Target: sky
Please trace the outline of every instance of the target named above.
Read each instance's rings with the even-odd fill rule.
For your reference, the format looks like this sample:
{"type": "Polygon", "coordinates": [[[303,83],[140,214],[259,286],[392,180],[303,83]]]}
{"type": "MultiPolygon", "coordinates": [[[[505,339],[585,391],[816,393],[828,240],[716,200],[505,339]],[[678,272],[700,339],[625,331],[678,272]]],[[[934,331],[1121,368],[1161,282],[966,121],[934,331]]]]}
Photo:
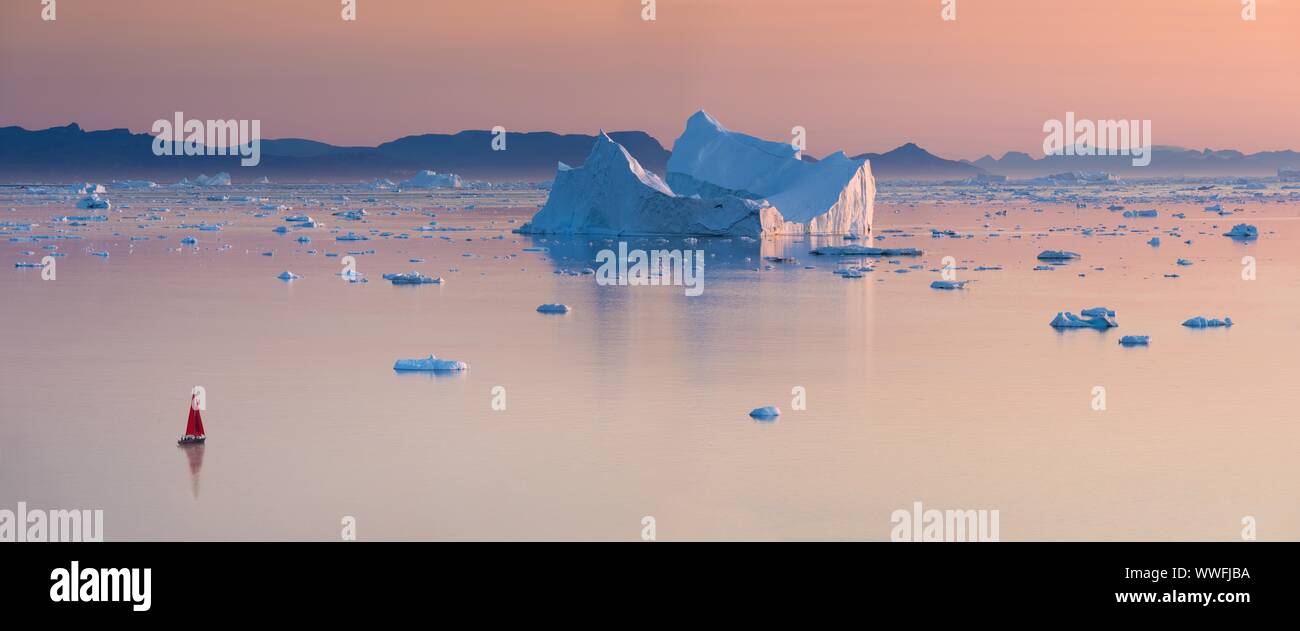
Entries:
{"type": "Polygon", "coordinates": [[[946,157],[971,159],[1012,150],[1042,155],[1044,121],[1063,118],[1152,120],[1153,144],[1248,151],[1300,148],[1300,0],[1257,0],[1255,21],[1242,20],[1243,0],[656,0],[654,21],[643,20],[643,0],[356,0],[357,21],[343,21],[341,0],[56,0],[56,21],[42,21],[42,0],[0,1],[0,124],[37,129],[76,122],[86,129],[128,128],[139,133],[179,110],[189,119],[260,119],[265,138],[300,137],[347,145],[371,145],[411,134],[503,127],[511,131],[646,130],[669,147],[692,112],[704,108],[732,129],[774,139],[789,139],[794,126],[804,127],[809,154],[881,152],[910,141],[946,157]],[[949,1],[956,6],[956,20],[942,19],[949,1]]]}

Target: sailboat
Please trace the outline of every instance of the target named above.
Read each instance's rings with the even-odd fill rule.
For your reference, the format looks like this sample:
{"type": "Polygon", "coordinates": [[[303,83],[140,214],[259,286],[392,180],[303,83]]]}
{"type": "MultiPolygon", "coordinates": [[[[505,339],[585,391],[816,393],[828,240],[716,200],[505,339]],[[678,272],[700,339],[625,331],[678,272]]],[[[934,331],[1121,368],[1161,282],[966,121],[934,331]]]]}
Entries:
{"type": "Polygon", "coordinates": [[[196,403],[196,395],[192,395],[185,433],[181,438],[177,441],[178,445],[201,444],[205,442],[206,438],[200,412],[196,403]]]}

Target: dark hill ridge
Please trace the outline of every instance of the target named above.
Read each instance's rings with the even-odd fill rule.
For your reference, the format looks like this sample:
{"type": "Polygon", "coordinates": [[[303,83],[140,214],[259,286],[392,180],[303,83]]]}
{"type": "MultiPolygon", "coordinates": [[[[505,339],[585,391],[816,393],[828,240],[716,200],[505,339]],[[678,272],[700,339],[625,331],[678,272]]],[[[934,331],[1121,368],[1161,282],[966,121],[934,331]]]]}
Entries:
{"type": "Polygon", "coordinates": [[[986,174],[985,170],[969,163],[945,159],[934,155],[913,143],[908,143],[882,154],[872,153],[860,154],[852,157],[859,159],[866,159],[871,161],[873,175],[880,179],[960,179],[986,174]]]}
{"type": "MultiPolygon", "coordinates": [[[[553,178],[558,162],[580,165],[596,140],[594,135],[562,135],[549,132],[513,132],[506,135],[506,151],[492,151],[490,131],[465,131],[455,134],[431,134],[405,137],[373,147],[342,147],[305,139],[262,140],[260,165],[242,168],[236,156],[154,156],[152,151],[153,135],[118,129],[87,132],[75,123],[67,126],[34,131],[12,126],[0,128],[0,180],[11,182],[40,180],[177,179],[218,171],[228,171],[236,181],[248,181],[264,176],[295,181],[352,181],[379,177],[404,178],[424,169],[454,173],[470,179],[499,180],[516,179],[541,181],[553,178]]],[[[653,137],[639,131],[609,133],[650,170],[664,171],[669,153],[653,137]]]]}
{"type": "MultiPolygon", "coordinates": [[[[236,182],[246,182],[266,176],[278,182],[355,181],[380,177],[401,180],[423,169],[454,173],[468,179],[544,181],[553,178],[558,161],[579,167],[595,142],[595,135],[542,132],[508,132],[505,151],[492,151],[493,132],[469,130],[453,134],[427,134],[407,136],[372,147],[344,147],[307,139],[262,140],[260,165],[241,168],[238,156],[153,156],[151,135],[122,129],[87,131],[74,124],[36,131],[14,126],[0,128],[0,182],[150,179],[163,183],[226,170],[236,182]]],[[[1300,153],[1288,150],[1247,154],[1232,150],[1195,150],[1157,145],[1149,167],[1133,167],[1129,156],[1054,156],[1037,159],[1023,152],[1006,152],[1000,159],[987,155],[973,162],[941,158],[910,142],[885,153],[863,153],[853,157],[871,160],[873,174],[879,179],[956,180],[987,174],[1029,178],[1070,171],[1104,171],[1130,178],[1178,176],[1272,176],[1280,169],[1300,169],[1300,153]]],[[[641,130],[609,133],[649,170],[663,175],[670,153],[656,139],[641,130]]]]}

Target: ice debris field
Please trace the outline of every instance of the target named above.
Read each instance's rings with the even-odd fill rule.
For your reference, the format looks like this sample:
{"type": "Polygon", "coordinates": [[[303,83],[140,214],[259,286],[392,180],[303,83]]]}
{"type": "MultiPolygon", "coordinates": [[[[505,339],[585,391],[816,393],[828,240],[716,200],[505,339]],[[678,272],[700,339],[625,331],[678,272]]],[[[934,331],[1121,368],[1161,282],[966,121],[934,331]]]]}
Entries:
{"type": "MultiPolygon", "coordinates": [[[[798,160],[788,146],[733,132],[702,112],[692,117],[674,147],[665,178],[643,169],[623,147],[600,134],[585,165],[561,165],[552,183],[484,183],[429,170],[405,179],[310,185],[242,182],[225,173],[168,184],[134,180],[93,183],[41,183],[0,186],[0,254],[10,270],[4,286],[39,281],[48,268],[61,279],[92,277],[103,284],[123,275],[150,276],[149,266],[195,258],[244,284],[282,281],[282,292],[327,282],[349,292],[419,291],[449,310],[472,294],[491,295],[493,309],[568,315],[551,319],[551,326],[596,327],[570,304],[580,292],[654,291],[665,301],[697,300],[655,285],[665,270],[653,270],[645,282],[598,284],[600,253],[617,249],[699,251],[705,289],[756,291],[763,283],[805,287],[789,294],[837,294],[870,284],[888,285],[954,313],[987,293],[1009,308],[1030,295],[1052,309],[1034,308],[1041,329],[1022,331],[1022,339],[1121,328],[1138,331],[1113,338],[1122,347],[1146,346],[1179,333],[1214,329],[1227,336],[1236,323],[1229,317],[1195,315],[1237,310],[1218,288],[1236,281],[1254,259],[1271,260],[1265,250],[1279,222],[1297,216],[1300,186],[1263,179],[1133,182],[1076,178],[1080,185],[1038,180],[1025,182],[875,183],[868,163],[835,154],[815,163],[798,160]],[[490,280],[500,275],[555,276],[554,295],[500,294],[490,280]],[[1169,299],[1168,313],[1125,317],[1129,309],[1109,295],[1132,296],[1135,286],[1148,303],[1169,299]]],[[[464,371],[472,356],[440,360],[415,340],[393,365],[394,371],[464,371]]],[[[774,408],[759,407],[753,417],[775,418],[774,408]]],[[[916,308],[902,300],[892,309],[916,308]]],[[[990,314],[987,327],[1003,326],[990,314]]]]}

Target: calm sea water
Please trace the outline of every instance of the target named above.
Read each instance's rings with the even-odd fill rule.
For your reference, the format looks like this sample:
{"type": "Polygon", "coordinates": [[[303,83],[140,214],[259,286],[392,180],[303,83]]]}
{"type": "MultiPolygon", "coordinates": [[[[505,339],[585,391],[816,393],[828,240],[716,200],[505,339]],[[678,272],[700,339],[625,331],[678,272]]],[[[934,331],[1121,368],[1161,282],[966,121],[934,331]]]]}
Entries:
{"type": "Polygon", "coordinates": [[[1242,517],[1255,517],[1260,539],[1300,538],[1296,357],[1300,350],[1300,202],[1224,201],[1234,218],[1205,213],[1202,202],[1134,204],[1161,210],[1156,219],[1126,219],[1105,205],[978,199],[923,191],[881,198],[877,228],[902,230],[875,244],[921,247],[920,259],[882,260],[861,280],[835,276],[836,259],[807,253],[825,241],[781,239],[764,243],[628,239],[629,247],[704,249],[704,295],[689,298],[681,287],[599,287],[592,277],[554,273],[591,267],[604,239],[536,239],[509,233],[543,201],[537,192],[444,195],[348,193],[268,187],[242,191],[327,222],[326,228],[275,235],[287,211],[257,219],[258,203],[205,202],[206,192],[113,193],[109,221],[80,227],[49,223],[52,217],[99,213],[9,190],[0,192],[0,221],[41,223],[30,231],[0,228],[0,316],[6,324],[0,364],[0,507],[102,508],[107,540],[338,540],[345,515],[355,517],[359,539],[640,539],[644,515],[656,518],[658,539],[888,539],[893,511],[922,501],[927,509],[999,509],[1002,540],[1240,539],[1242,517]],[[1118,330],[1057,332],[1047,325],[1057,312],[1095,306],[1117,310],[1118,330]],[[208,445],[191,451],[176,447],[193,385],[206,389],[208,445]],[[469,363],[469,372],[448,376],[394,374],[393,361],[432,354],[469,363]],[[442,286],[394,287],[379,275],[415,269],[447,279],[442,286]],[[930,290],[944,256],[958,260],[965,291],[930,290]],[[1050,271],[1034,271],[1036,253],[1048,248],[1078,251],[1084,258],[1050,271]],[[59,246],[55,281],[12,263],[41,260],[46,243],[59,246]],[[1234,318],[1232,329],[1192,330],[1179,324],[1194,315],[1234,318]],[[1260,240],[1243,244],[1218,235],[1242,220],[1260,227],[1260,240]],[[354,257],[367,284],[342,281],[340,253],[372,250],[354,257]],[[332,230],[408,234],[336,243],[332,230]],[[767,404],[785,411],[777,422],[755,422],[746,413],[767,404]],[[1150,348],[1118,347],[1121,334],[1150,334],[1150,348]],[[331,217],[331,210],[367,208],[365,224],[331,217]],[[535,313],[537,305],[554,301],[574,308],[564,317],[535,313]],[[80,235],[80,240],[25,242],[8,239],[51,234],[80,235]],[[469,232],[415,232],[431,220],[469,232]],[[1242,280],[1244,256],[1255,257],[1257,280],[1242,280]],[[177,227],[226,221],[219,233],[177,227]],[[806,391],[806,411],[791,408],[795,388],[806,391]],[[931,238],[931,227],[956,230],[962,238],[931,238]],[[1105,410],[1093,410],[1097,386],[1105,388],[1105,410]],[[794,256],[799,264],[766,264],[773,255],[794,256]],[[505,410],[493,410],[496,388],[504,388],[505,410]],[[275,279],[285,269],[304,277],[291,283],[275,279]]]}

